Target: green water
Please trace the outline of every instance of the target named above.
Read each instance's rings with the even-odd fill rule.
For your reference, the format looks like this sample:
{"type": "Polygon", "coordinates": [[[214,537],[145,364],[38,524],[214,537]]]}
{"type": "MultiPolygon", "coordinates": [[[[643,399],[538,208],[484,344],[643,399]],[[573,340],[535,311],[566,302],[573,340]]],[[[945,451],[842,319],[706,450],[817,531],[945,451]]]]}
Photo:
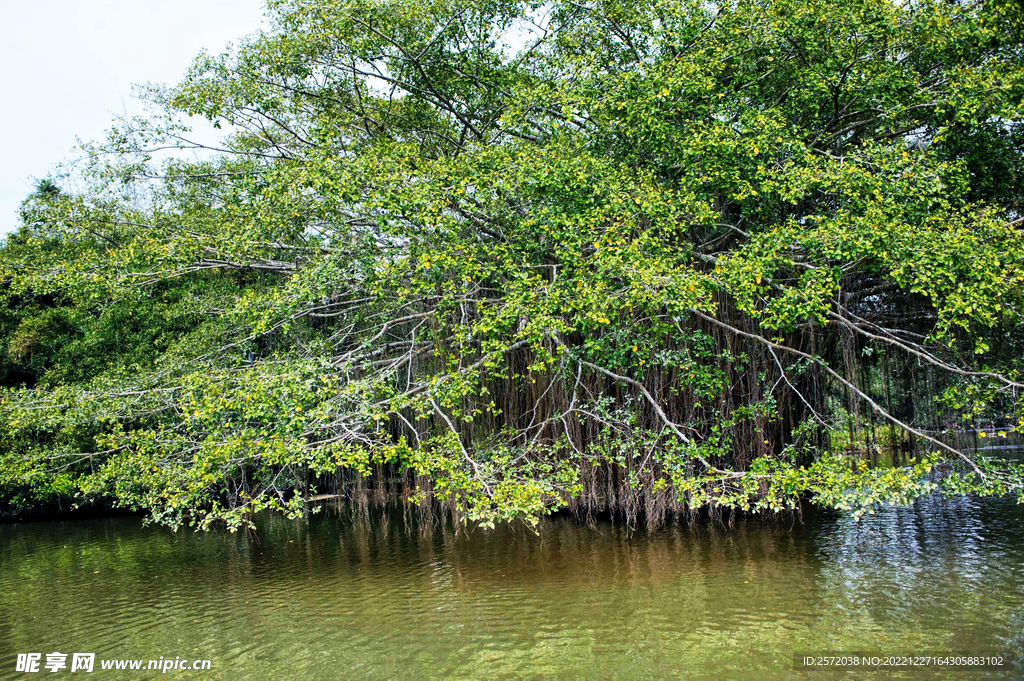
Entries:
{"type": "MultiPolygon", "coordinates": [[[[674,526],[649,534],[606,523],[591,529],[565,517],[545,521],[538,537],[520,527],[455,533],[451,527],[422,528],[396,514],[360,516],[328,511],[305,523],[264,516],[256,533],[232,535],[143,527],[139,518],[0,525],[0,678],[221,678],[225,679],[440,678],[834,678],[839,673],[796,673],[792,666],[793,651],[969,652],[990,651],[1019,654],[1024,647],[1024,508],[1006,500],[928,500],[908,509],[887,509],[858,523],[847,517],[807,512],[802,519],[737,521],[733,527],[704,522],[674,526]],[[94,652],[98,658],[210,658],[209,672],[102,671],[16,674],[17,652],[94,652]]],[[[1018,666],[998,672],[937,674],[943,678],[1021,678],[1018,666]]],[[[908,671],[908,678],[935,678],[908,671]]]]}

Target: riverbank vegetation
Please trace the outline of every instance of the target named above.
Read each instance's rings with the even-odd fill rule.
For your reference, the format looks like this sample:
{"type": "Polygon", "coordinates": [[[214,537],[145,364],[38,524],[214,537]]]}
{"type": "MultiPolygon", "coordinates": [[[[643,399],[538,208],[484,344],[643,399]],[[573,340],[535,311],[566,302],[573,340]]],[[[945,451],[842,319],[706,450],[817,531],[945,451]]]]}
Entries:
{"type": "Polygon", "coordinates": [[[22,224],[1,250],[0,497],[6,512],[99,500],[148,511],[160,523],[237,526],[265,507],[301,514],[314,499],[369,490],[422,503],[443,503],[484,525],[567,507],[583,516],[608,511],[652,524],[700,509],[780,510],[808,497],[823,505],[861,511],[880,501],[905,503],[940,486],[950,493],[1022,494],[1022,468],[954,447],[943,431],[983,426],[997,438],[1022,427],[1024,348],[1024,13],[1015,1],[769,0],[720,4],[672,0],[649,3],[488,0],[269,0],[272,28],[223,55],[201,55],[178,85],[145,87],[151,116],[117,121],[106,140],[86,147],[73,175],[42,182],[22,206],[22,224]],[[911,452],[906,467],[870,467],[856,453],[885,444],[911,452]],[[188,123],[200,115],[225,134],[216,146],[196,143],[188,123]]]}

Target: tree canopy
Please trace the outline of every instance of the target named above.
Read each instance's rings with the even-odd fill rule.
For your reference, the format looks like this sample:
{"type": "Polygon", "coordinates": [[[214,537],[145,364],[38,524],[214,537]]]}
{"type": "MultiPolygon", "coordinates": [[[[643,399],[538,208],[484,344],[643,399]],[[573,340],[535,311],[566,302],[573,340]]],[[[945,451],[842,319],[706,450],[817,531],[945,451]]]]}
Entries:
{"type": "Polygon", "coordinates": [[[880,501],[905,502],[932,491],[1022,494],[1022,467],[957,449],[941,431],[985,420],[1007,433],[1022,427],[1024,348],[1024,15],[1018,2],[905,0],[578,1],[452,0],[268,0],[273,28],[220,55],[201,54],[180,84],[145,88],[152,116],[116,121],[107,139],[86,147],[78,192],[45,183],[23,203],[21,227],[2,250],[6,385],[0,401],[0,495],[12,510],[54,498],[102,497],[149,512],[161,522],[237,525],[263,507],[301,513],[310,500],[356,488],[444,502],[484,525],[568,506],[583,515],[607,509],[655,524],[669,514],[710,507],[778,511],[807,496],[824,505],[863,510],[880,501]],[[906,466],[870,467],[854,454],[882,437],[915,451],[906,466]],[[225,133],[216,148],[191,141],[190,117],[201,116],[225,133]],[[944,460],[954,471],[938,481],[927,473],[944,460]]]}

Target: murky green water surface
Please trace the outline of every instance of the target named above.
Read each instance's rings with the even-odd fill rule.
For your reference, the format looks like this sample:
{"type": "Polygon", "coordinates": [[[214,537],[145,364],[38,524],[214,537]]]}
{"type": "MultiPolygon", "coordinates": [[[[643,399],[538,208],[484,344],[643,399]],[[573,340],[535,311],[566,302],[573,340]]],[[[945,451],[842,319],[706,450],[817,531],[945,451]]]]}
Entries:
{"type": "MultiPolygon", "coordinates": [[[[271,679],[296,678],[477,678],[555,676],[569,678],[833,678],[831,673],[796,674],[792,668],[793,651],[998,651],[1021,654],[1024,640],[1024,508],[1006,500],[933,500],[905,509],[886,509],[857,523],[849,518],[807,511],[801,519],[741,520],[731,527],[705,522],[679,525],[648,534],[605,522],[591,529],[565,517],[544,521],[538,537],[520,527],[456,533],[450,528],[424,529],[377,511],[362,517],[328,511],[305,523],[265,516],[254,535],[200,534],[143,526],[139,518],[2,525],[0,534],[0,678],[14,678],[16,652],[95,652],[98,658],[196,657],[212,659],[211,672],[178,672],[180,678],[271,679]]],[[[946,678],[1021,678],[1018,667],[981,674],[948,673],[946,678]]],[[[159,673],[97,671],[85,678],[151,678],[159,673]]],[[[44,670],[35,677],[59,678],[44,670]]]]}

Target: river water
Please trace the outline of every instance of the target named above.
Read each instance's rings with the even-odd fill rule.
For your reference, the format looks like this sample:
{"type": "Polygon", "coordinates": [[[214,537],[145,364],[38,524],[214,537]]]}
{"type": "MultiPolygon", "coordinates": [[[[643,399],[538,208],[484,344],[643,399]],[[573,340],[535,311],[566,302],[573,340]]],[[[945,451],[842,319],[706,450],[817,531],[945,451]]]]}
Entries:
{"type": "MultiPolygon", "coordinates": [[[[457,532],[449,526],[421,526],[400,512],[357,514],[327,510],[307,522],[264,516],[254,534],[198,533],[146,526],[136,517],[0,525],[0,678],[59,678],[62,673],[16,674],[15,657],[22,652],[96,653],[95,678],[221,678],[225,679],[440,678],[834,678],[839,672],[795,672],[793,652],[875,651],[882,653],[997,652],[1011,657],[1024,652],[1024,508],[1009,500],[933,499],[901,509],[884,509],[857,522],[846,516],[808,510],[801,517],[738,520],[731,526],[701,520],[647,533],[606,522],[590,528],[564,516],[543,521],[537,536],[521,526],[457,532]],[[160,673],[101,671],[100,659],[161,658],[210,659],[210,670],[160,673]]],[[[879,678],[966,678],[963,672],[918,672],[875,674],[879,678]]],[[[1024,668],[1011,666],[967,678],[1022,678],[1024,668]]]]}

